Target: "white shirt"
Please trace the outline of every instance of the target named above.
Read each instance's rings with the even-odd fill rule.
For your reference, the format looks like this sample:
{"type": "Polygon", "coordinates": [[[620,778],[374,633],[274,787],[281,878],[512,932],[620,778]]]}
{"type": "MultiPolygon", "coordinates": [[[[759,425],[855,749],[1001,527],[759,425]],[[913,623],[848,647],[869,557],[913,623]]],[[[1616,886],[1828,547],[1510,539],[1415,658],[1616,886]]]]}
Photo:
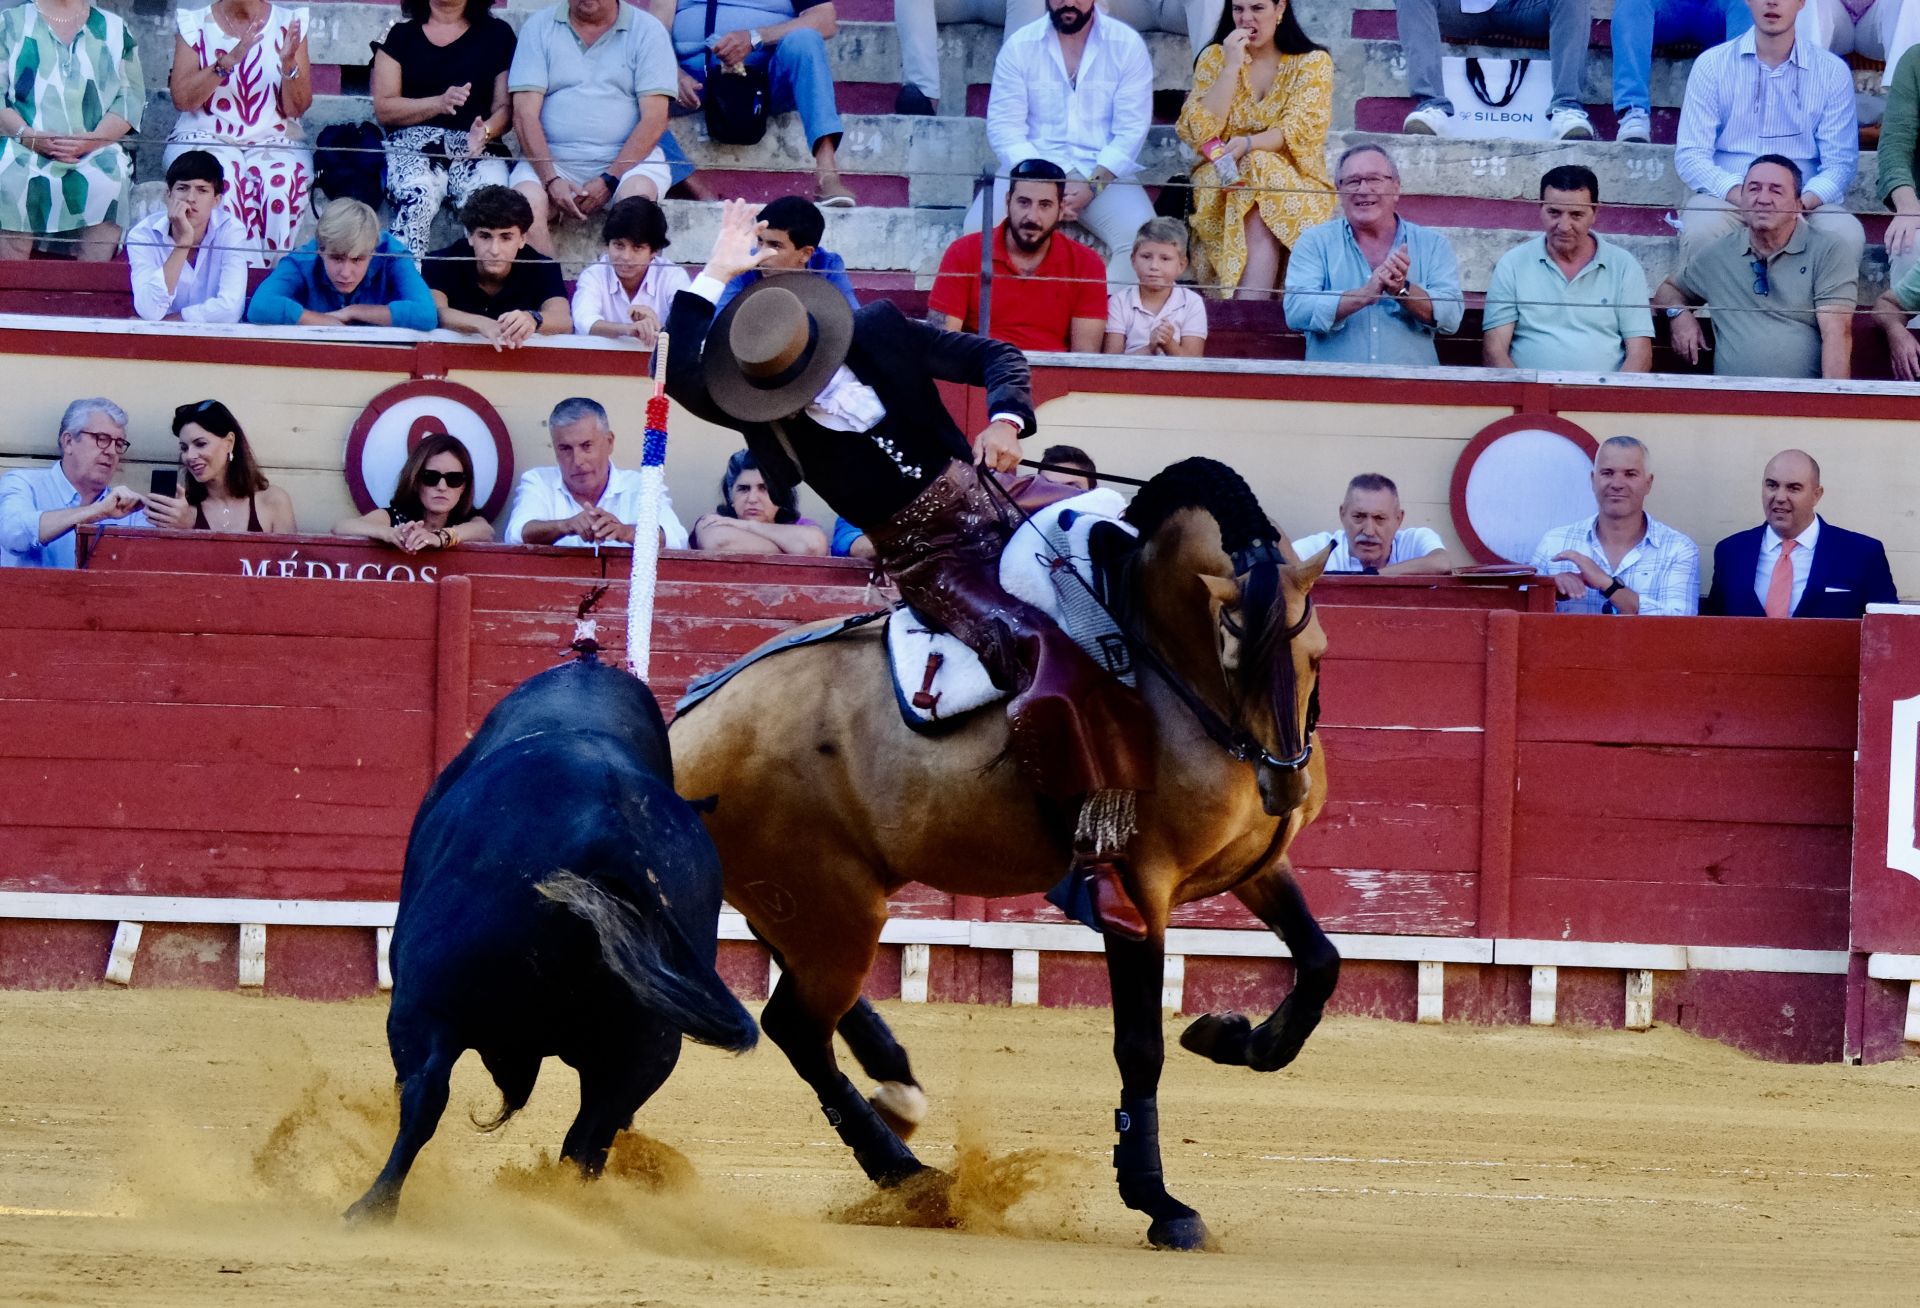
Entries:
{"type": "MultiPolygon", "coordinates": [[[[1813,556],[1821,526],[1818,515],[1794,539],[1798,544],[1790,557],[1793,578],[1788,614],[1798,609],[1810,575],[1813,556]]],[[[1769,525],[1763,531],[1755,572],[1754,589],[1756,597],[1764,608],[1772,580],[1772,575],[1784,545],[1783,538],[1769,525]]]]}
{"type": "Polygon", "coordinates": [[[658,321],[665,324],[673,297],[691,284],[686,271],[670,260],[656,255],[645,272],[635,295],[628,297],[609,260],[605,257],[583,270],[578,278],[571,304],[571,313],[575,334],[588,335],[595,324],[603,320],[625,325],[631,321],[630,308],[637,304],[652,308],[658,321]]]}
{"type": "MultiPolygon", "coordinates": [[[[1330,543],[1334,546],[1325,569],[1327,573],[1359,573],[1364,568],[1351,554],[1349,541],[1345,530],[1315,534],[1293,541],[1295,552],[1302,560],[1311,558],[1330,543]]],[[[1397,530],[1391,543],[1387,566],[1425,557],[1446,547],[1437,532],[1425,527],[1414,527],[1397,530]]]]}
{"type": "Polygon", "coordinates": [[[224,206],[214,209],[202,241],[183,266],[173,291],[167,291],[163,267],[174,249],[167,211],[163,208],[132,226],[125,239],[136,315],[145,320],[159,321],[176,312],[183,321],[201,323],[236,323],[241,320],[247,292],[248,246],[244,231],[224,206]]]}
{"type": "MultiPolygon", "coordinates": [[[[575,515],[583,507],[566,488],[559,469],[553,465],[527,469],[518,481],[503,538],[506,543],[523,544],[523,531],[530,521],[562,521],[575,515]]],[[[641,498],[641,474],[635,470],[613,468],[598,504],[627,525],[638,521],[641,498]]],[[[688,549],[689,535],[672,508],[669,492],[663,482],[659,490],[658,519],[666,548],[688,549]]],[[[551,543],[563,546],[583,546],[589,543],[577,535],[567,535],[551,543]]]]}
{"type": "Polygon", "coordinates": [[[1151,122],[1153,68],[1144,40],[1130,27],[1097,8],[1089,22],[1087,39],[1075,78],[1069,80],[1058,36],[1045,16],[1006,35],[995,63],[987,115],[988,139],[1003,170],[1030,158],[1048,159],[1068,171],[1088,178],[1098,166],[1123,179],[1133,174],[1151,122]]]}

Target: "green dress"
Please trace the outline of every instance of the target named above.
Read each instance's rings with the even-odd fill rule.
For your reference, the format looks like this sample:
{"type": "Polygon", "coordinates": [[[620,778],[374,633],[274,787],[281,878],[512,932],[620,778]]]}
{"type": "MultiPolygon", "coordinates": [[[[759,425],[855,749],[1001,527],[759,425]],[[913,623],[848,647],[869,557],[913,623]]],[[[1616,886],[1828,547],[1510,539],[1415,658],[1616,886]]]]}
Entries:
{"type": "MultiPolygon", "coordinates": [[[[146,95],[136,39],[119,16],[94,6],[71,47],[60,42],[32,2],[0,12],[0,101],[23,116],[30,131],[79,136],[96,130],[108,115],[118,115],[137,129],[146,95]]],[[[69,233],[104,222],[124,223],[130,215],[131,157],[119,143],[100,148],[70,164],[46,158],[9,137],[0,143],[0,230],[44,234],[69,233]]]]}

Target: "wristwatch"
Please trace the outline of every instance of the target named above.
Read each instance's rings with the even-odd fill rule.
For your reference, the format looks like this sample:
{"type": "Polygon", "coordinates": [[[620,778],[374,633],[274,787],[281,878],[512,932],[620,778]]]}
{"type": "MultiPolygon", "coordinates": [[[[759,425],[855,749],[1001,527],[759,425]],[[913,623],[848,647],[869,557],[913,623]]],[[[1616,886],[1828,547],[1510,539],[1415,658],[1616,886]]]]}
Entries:
{"type": "Polygon", "coordinates": [[[620,179],[609,171],[604,171],[599,174],[599,179],[606,185],[610,197],[619,189],[620,179]]]}
{"type": "MultiPolygon", "coordinates": [[[[539,310],[526,310],[527,314],[534,320],[537,331],[544,326],[544,314],[539,310]]],[[[1616,582],[1616,590],[1619,584],[1616,582]]]]}
{"type": "Polygon", "coordinates": [[[1674,319],[1683,313],[1690,311],[1690,306],[1670,306],[1665,309],[1665,315],[1670,320],[1674,319]]]}
{"type": "Polygon", "coordinates": [[[1619,577],[1613,577],[1610,585],[1600,592],[1602,599],[1609,599],[1616,593],[1625,588],[1625,584],[1619,577]]]}
{"type": "Polygon", "coordinates": [[[748,34],[752,48],[756,50],[761,49],[763,42],[762,34],[756,29],[749,29],[748,34]]]}

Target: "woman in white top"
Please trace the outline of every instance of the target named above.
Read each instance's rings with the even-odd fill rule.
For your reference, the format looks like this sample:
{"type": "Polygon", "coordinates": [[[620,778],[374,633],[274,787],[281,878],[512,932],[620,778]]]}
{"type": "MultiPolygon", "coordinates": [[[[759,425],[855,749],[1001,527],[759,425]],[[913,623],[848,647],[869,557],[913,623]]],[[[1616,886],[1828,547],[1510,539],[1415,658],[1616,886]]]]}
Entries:
{"type": "Polygon", "coordinates": [[[634,195],[618,202],[608,211],[603,234],[608,254],[580,273],[571,305],[575,333],[630,341],[648,350],[653,347],[674,295],[691,285],[687,272],[660,254],[669,244],[664,213],[653,200],[634,195]]]}
{"type": "Polygon", "coordinates": [[[205,149],[221,161],[228,183],[223,206],[237,219],[251,248],[250,263],[266,267],[277,254],[292,248],[309,207],[314,165],[300,119],[313,101],[305,29],[307,9],[250,0],[217,0],[207,8],[181,8],[176,14],[176,49],[170,77],[171,98],[180,112],[170,135],[166,163],[191,148],[205,149]]]}

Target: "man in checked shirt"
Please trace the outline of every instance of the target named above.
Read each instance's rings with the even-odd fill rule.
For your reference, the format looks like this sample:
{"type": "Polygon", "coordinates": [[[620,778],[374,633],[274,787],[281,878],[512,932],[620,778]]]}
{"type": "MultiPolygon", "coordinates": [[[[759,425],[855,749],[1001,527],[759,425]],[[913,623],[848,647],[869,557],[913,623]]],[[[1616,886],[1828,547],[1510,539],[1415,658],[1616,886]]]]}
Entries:
{"type": "Polygon", "coordinates": [[[1634,437],[1614,436],[1600,445],[1594,462],[1592,485],[1598,511],[1593,517],[1547,531],[1529,560],[1537,572],[1551,576],[1557,589],[1557,612],[1668,616],[1697,614],[1700,596],[1698,547],[1690,538],[1646,513],[1643,507],[1654,481],[1648,448],[1634,437]]]}

